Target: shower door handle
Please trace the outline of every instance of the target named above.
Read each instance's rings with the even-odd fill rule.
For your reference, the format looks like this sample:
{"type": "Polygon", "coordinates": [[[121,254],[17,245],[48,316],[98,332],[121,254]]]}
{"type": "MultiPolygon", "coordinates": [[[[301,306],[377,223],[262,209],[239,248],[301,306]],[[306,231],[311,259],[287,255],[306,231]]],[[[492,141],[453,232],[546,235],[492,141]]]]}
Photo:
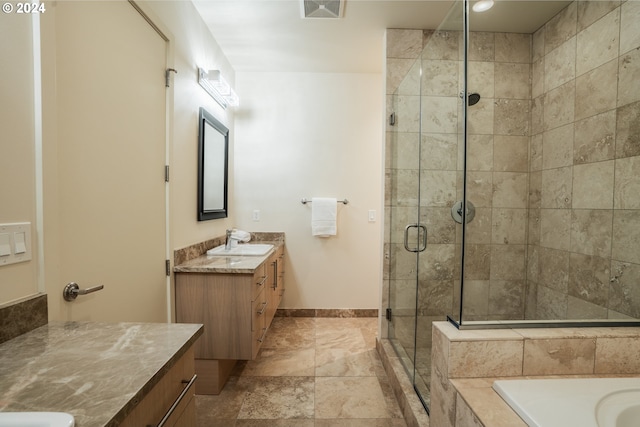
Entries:
{"type": "Polygon", "coordinates": [[[416,253],[421,252],[425,250],[427,245],[427,229],[424,225],[416,223],[417,224],[409,224],[405,227],[404,234],[404,246],[407,251],[416,253]],[[408,234],[411,228],[418,228],[418,234],[420,237],[420,230],[422,230],[422,240],[421,245],[415,248],[410,248],[408,242],[408,234]]]}

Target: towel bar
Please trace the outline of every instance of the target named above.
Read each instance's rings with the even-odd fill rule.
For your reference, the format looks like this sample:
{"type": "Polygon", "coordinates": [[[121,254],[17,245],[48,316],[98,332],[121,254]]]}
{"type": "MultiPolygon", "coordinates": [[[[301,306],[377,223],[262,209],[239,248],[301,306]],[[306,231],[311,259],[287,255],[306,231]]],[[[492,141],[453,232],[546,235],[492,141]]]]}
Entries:
{"type": "MultiPolygon", "coordinates": [[[[312,200],[306,198],[302,198],[301,203],[303,204],[312,203],[312,200]]],[[[337,203],[342,203],[346,205],[350,202],[346,198],[342,200],[337,200],[337,203]]]]}

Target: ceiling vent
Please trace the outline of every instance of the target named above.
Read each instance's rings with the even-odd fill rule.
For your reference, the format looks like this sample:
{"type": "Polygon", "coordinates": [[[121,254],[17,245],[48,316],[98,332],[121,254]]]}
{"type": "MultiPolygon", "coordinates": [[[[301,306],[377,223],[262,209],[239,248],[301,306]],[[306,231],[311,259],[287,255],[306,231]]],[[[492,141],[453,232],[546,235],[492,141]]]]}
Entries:
{"type": "Polygon", "coordinates": [[[341,18],[343,13],[344,4],[344,0],[302,0],[302,12],[303,18],[341,18]]]}

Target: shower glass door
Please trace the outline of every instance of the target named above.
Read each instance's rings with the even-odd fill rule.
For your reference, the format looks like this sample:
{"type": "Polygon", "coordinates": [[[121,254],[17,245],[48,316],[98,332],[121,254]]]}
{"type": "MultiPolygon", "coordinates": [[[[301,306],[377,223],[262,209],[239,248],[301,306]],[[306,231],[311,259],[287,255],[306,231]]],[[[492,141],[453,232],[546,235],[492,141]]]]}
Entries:
{"type": "Polygon", "coordinates": [[[388,335],[425,406],[429,405],[431,368],[431,333],[433,321],[445,321],[450,313],[459,312],[460,267],[462,227],[452,219],[452,208],[462,196],[462,176],[464,153],[464,105],[460,94],[464,91],[464,72],[463,1],[454,4],[447,18],[438,29],[418,31],[420,46],[412,63],[390,98],[390,118],[387,135],[387,198],[389,210],[387,224],[387,245],[390,317],[388,335]]]}

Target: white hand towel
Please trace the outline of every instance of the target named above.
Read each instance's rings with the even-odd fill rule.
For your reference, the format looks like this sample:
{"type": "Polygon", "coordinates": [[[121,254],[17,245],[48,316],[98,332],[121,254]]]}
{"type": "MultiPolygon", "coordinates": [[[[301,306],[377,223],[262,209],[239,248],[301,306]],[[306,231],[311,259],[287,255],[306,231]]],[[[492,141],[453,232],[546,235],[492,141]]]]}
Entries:
{"type": "Polygon", "coordinates": [[[327,237],[337,234],[337,225],[336,221],[337,213],[337,200],[334,198],[312,198],[312,219],[311,224],[313,236],[327,237]]]}
{"type": "Polygon", "coordinates": [[[251,236],[249,232],[241,230],[234,230],[232,233],[232,238],[234,239],[245,243],[250,241],[251,240],[251,236]]]}

